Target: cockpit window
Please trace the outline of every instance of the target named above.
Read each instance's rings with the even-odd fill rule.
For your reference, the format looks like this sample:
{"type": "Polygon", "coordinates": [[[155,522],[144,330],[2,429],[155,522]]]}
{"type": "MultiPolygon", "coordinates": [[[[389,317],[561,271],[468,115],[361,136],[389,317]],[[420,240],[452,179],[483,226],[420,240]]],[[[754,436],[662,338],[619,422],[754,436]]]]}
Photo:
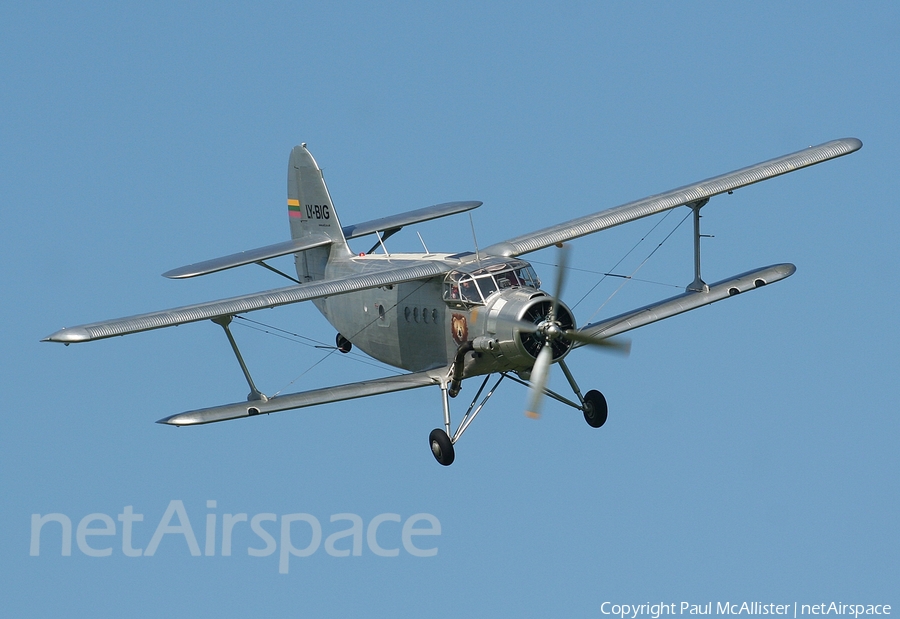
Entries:
{"type": "Polygon", "coordinates": [[[477,286],[471,276],[466,275],[460,279],[459,286],[459,290],[460,298],[463,302],[476,303],[480,304],[484,302],[477,286]]]}
{"type": "Polygon", "coordinates": [[[444,289],[444,301],[459,302],[469,304],[475,303],[479,304],[483,304],[483,299],[471,274],[452,272],[445,278],[444,289]]]}
{"type": "Polygon", "coordinates": [[[526,266],[515,271],[522,283],[521,285],[532,287],[538,289],[540,288],[541,283],[531,266],[526,266]]]}
{"type": "Polygon", "coordinates": [[[528,284],[521,283],[518,276],[514,270],[510,270],[496,275],[496,280],[499,288],[504,289],[512,287],[517,287],[528,284]]]}
{"type": "Polygon", "coordinates": [[[475,280],[477,283],[483,297],[486,298],[498,289],[497,284],[494,279],[490,274],[487,274],[476,277],[475,280]]]}
{"type": "Polygon", "coordinates": [[[498,290],[503,290],[509,288],[528,287],[539,288],[540,282],[530,265],[521,260],[514,260],[506,263],[490,264],[484,267],[473,265],[472,271],[453,271],[446,276],[444,282],[444,300],[451,303],[455,302],[465,304],[483,304],[488,297],[498,290]]]}

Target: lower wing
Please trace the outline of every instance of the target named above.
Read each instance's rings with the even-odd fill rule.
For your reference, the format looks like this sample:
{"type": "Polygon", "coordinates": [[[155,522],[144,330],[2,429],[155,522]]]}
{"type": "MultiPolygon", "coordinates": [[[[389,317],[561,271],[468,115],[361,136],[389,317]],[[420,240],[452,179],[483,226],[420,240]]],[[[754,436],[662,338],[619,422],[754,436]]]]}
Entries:
{"type": "MultiPolygon", "coordinates": [[[[792,275],[796,269],[793,264],[784,263],[756,269],[710,285],[707,291],[691,291],[619,315],[602,321],[586,325],[578,329],[578,333],[592,338],[607,338],[694,309],[782,280],[792,275]]],[[[576,347],[584,344],[576,343],[576,347]]]]}
{"type": "Polygon", "coordinates": [[[265,400],[254,400],[185,412],[161,419],[157,423],[179,426],[203,424],[271,413],[329,403],[440,384],[438,375],[446,369],[439,371],[426,371],[347,384],[269,398],[265,400]]]}

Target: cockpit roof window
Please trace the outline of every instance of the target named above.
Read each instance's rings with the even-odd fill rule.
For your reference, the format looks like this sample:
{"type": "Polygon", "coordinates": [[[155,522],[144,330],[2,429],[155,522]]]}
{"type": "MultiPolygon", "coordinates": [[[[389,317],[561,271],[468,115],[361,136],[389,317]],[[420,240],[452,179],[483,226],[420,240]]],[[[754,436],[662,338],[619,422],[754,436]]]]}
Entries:
{"type": "Polygon", "coordinates": [[[512,258],[493,257],[484,259],[479,262],[475,261],[457,267],[452,273],[468,273],[476,276],[488,272],[492,273],[509,269],[518,269],[529,265],[523,260],[512,258]]]}

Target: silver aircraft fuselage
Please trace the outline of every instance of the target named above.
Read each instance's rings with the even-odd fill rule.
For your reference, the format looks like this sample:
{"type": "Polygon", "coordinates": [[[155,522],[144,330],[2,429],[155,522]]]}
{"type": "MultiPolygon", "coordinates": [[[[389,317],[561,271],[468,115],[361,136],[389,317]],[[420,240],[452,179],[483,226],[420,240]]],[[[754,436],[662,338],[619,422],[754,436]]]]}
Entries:
{"type": "Polygon", "coordinates": [[[415,372],[449,366],[466,343],[475,343],[465,363],[465,376],[511,370],[527,370],[535,360],[511,325],[523,319],[528,308],[547,299],[529,263],[517,258],[477,258],[475,254],[385,254],[358,256],[343,260],[329,260],[325,276],[328,280],[430,261],[439,262],[450,267],[449,274],[318,299],[316,305],[333,327],[354,345],[372,357],[392,366],[415,372]]]}

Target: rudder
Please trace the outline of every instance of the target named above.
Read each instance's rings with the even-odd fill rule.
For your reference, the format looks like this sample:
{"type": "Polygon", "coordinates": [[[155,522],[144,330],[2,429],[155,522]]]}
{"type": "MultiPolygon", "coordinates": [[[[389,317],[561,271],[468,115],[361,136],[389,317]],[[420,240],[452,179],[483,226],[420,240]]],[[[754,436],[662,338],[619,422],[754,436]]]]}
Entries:
{"type": "Polygon", "coordinates": [[[319,167],[304,143],[292,150],[289,160],[288,175],[287,202],[292,239],[302,238],[314,234],[323,234],[332,239],[332,245],[304,251],[296,255],[296,264],[298,276],[303,282],[323,279],[325,275],[325,267],[331,258],[341,256],[349,256],[351,252],[344,236],[341,225],[319,167]]]}

